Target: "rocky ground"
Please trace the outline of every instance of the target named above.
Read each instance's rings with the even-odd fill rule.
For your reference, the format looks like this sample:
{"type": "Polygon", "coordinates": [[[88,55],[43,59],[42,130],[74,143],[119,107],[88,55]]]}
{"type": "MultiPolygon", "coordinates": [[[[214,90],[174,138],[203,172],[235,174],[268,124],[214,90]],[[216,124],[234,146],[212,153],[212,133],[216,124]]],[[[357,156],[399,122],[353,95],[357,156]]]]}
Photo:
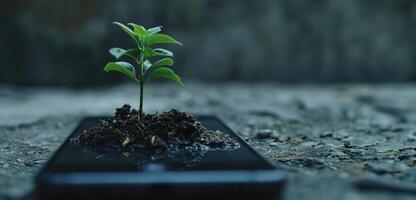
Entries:
{"type": "MultiPolygon", "coordinates": [[[[391,84],[379,85],[288,86],[273,84],[240,84],[236,83],[218,84],[206,84],[195,82],[187,83],[185,87],[179,87],[173,84],[149,85],[146,89],[145,107],[147,112],[163,111],[174,108],[193,113],[217,115],[261,153],[280,166],[288,178],[288,186],[285,192],[285,200],[304,199],[415,199],[416,192],[416,85],[391,84]],[[360,190],[357,186],[365,180],[373,180],[372,185],[374,190],[360,190]]],[[[71,131],[84,116],[112,114],[115,107],[128,103],[137,105],[139,89],[132,85],[124,85],[110,88],[83,89],[45,88],[20,88],[8,86],[0,86],[0,199],[31,199],[32,180],[34,175],[52,153],[65,139],[71,131]]]]}

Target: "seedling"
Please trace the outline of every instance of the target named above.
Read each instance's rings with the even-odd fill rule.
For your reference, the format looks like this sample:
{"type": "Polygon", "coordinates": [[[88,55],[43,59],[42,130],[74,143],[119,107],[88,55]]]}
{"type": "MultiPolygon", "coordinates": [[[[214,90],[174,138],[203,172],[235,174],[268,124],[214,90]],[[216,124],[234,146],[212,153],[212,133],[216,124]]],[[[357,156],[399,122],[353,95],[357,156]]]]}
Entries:
{"type": "Polygon", "coordinates": [[[160,33],[162,26],[147,29],[140,25],[132,23],[126,24],[132,27],[132,29],[122,23],[116,22],[112,22],[128,34],[131,39],[135,42],[135,47],[129,49],[115,48],[109,49],[109,53],[113,55],[118,60],[122,58],[130,58],[136,66],[128,62],[120,61],[107,63],[104,69],[105,72],[115,71],[124,74],[138,83],[140,87],[140,98],[138,120],[140,125],[143,117],[143,92],[145,83],[156,78],[167,78],[176,81],[178,84],[183,85],[181,78],[170,68],[174,63],[172,58],[174,54],[170,51],[162,48],[152,48],[153,45],[160,44],[173,44],[182,46],[182,44],[170,36],[160,33]],[[157,57],[165,57],[152,63],[151,60],[157,57]]]}

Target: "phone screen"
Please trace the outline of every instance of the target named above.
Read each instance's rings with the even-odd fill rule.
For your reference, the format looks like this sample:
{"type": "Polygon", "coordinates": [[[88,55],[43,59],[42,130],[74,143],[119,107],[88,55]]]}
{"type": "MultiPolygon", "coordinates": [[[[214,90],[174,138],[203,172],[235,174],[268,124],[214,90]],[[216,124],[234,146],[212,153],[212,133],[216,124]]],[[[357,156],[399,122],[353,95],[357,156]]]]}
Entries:
{"type": "MultiPolygon", "coordinates": [[[[240,144],[240,147],[232,150],[207,150],[183,152],[173,154],[169,153],[159,153],[157,157],[151,154],[147,154],[139,151],[130,153],[122,152],[118,152],[111,155],[95,152],[85,147],[72,144],[67,140],[54,156],[44,170],[51,172],[100,172],[131,171],[143,172],[148,171],[214,171],[219,170],[223,171],[232,170],[266,170],[274,168],[269,163],[259,156],[229,129],[216,118],[212,117],[200,117],[198,118],[207,129],[218,130],[230,135],[235,140],[240,144]]],[[[71,137],[82,132],[82,131],[99,123],[100,118],[86,118],[75,131],[71,137]]]]}

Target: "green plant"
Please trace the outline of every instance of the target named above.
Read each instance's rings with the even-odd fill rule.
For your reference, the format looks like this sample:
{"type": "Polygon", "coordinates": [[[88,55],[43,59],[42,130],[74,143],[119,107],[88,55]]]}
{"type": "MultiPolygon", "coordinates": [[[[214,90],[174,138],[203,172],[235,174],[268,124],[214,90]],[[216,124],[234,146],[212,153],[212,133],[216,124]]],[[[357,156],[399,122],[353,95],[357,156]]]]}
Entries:
{"type": "Polygon", "coordinates": [[[136,47],[125,50],[121,48],[112,48],[108,51],[117,59],[126,57],[131,59],[137,66],[138,71],[132,64],[125,62],[111,62],[107,63],[104,69],[105,72],[115,71],[125,75],[139,83],[140,87],[140,100],[138,118],[140,124],[143,114],[143,89],[145,83],[153,79],[161,77],[171,79],[182,85],[183,85],[180,77],[170,68],[173,64],[173,54],[171,51],[161,48],[152,48],[153,45],[160,44],[166,44],[183,45],[169,35],[159,33],[162,27],[160,26],[147,29],[142,26],[132,23],[127,24],[133,28],[131,29],[122,23],[116,22],[112,23],[118,26],[131,37],[135,43],[136,47]],[[150,60],[156,57],[165,57],[152,63],[150,60]]]}

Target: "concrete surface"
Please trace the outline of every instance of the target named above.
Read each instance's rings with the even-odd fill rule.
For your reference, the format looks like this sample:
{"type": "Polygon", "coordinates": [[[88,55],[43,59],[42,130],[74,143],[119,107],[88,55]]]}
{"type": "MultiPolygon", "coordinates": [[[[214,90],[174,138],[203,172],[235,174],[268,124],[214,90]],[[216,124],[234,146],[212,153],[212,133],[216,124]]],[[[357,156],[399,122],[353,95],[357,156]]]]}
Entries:
{"type": "MultiPolygon", "coordinates": [[[[291,86],[264,83],[253,84],[229,83],[216,85],[196,82],[187,82],[183,88],[170,83],[146,86],[145,108],[147,112],[163,111],[172,108],[195,113],[218,115],[234,130],[242,136],[255,148],[281,167],[289,179],[285,199],[412,199],[416,198],[414,187],[416,182],[416,86],[403,84],[312,86],[305,85],[291,86]],[[397,188],[408,192],[394,192],[387,190],[366,191],[356,189],[352,183],[362,178],[375,178],[393,185],[397,188]]],[[[45,88],[19,88],[5,85],[0,87],[0,199],[31,199],[32,182],[33,176],[82,118],[89,115],[112,114],[114,108],[125,103],[138,104],[138,88],[134,85],[124,85],[111,88],[85,89],[45,88]]]]}

